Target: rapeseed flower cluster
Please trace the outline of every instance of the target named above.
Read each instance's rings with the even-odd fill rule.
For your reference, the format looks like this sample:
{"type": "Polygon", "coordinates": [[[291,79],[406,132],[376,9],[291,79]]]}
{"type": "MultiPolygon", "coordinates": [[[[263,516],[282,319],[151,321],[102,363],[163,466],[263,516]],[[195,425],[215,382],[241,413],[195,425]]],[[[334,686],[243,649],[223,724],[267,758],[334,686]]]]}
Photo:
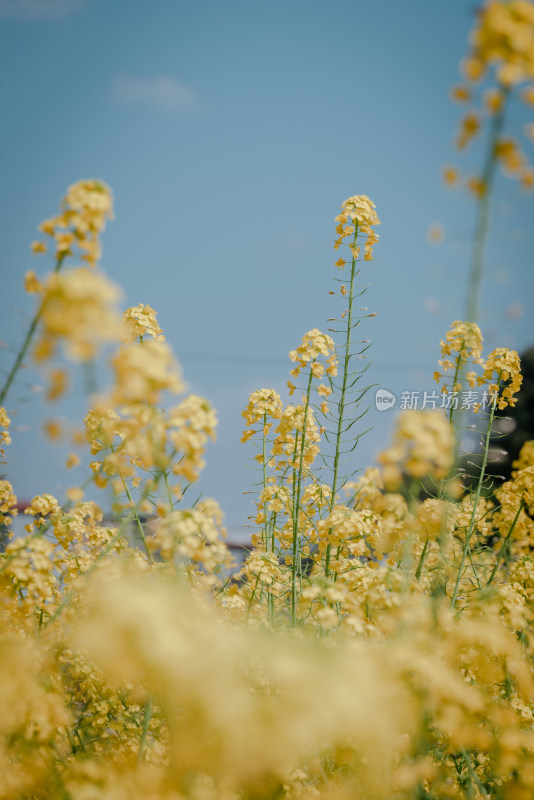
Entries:
{"type": "Polygon", "coordinates": [[[498,408],[502,410],[508,406],[514,407],[518,399],[514,396],[519,390],[522,383],[520,359],[516,351],[512,351],[505,348],[495,348],[485,360],[484,367],[483,380],[489,383],[489,390],[496,398],[498,408]],[[501,381],[507,384],[501,389],[500,385],[501,381]],[[493,382],[495,375],[497,379],[497,383],[493,382]]]}
{"type": "Polygon", "coordinates": [[[156,312],[150,306],[143,304],[128,309],[123,313],[122,320],[124,328],[123,340],[128,341],[133,341],[144,336],[148,335],[157,341],[166,341],[163,332],[157,321],[156,312]]]}
{"type": "Polygon", "coordinates": [[[335,351],[335,346],[332,339],[329,335],[322,333],[317,329],[313,329],[304,335],[301,345],[297,348],[289,352],[289,358],[298,365],[289,373],[295,378],[300,374],[301,370],[310,365],[314,378],[322,378],[326,373],[333,376],[337,375],[337,366],[338,360],[335,351]],[[318,359],[320,355],[325,357],[327,366],[325,367],[318,359]]]}
{"type": "MultiPolygon", "coordinates": [[[[516,351],[505,348],[495,348],[485,360],[482,356],[483,338],[479,327],[474,323],[454,321],[444,339],[440,342],[442,358],[439,362],[443,372],[435,371],[434,378],[438,383],[447,371],[455,370],[451,393],[458,393],[462,387],[461,377],[465,377],[470,387],[487,385],[488,395],[494,399],[497,406],[501,411],[509,404],[512,408],[518,400],[514,396],[520,389],[522,382],[519,357],[516,351]],[[474,370],[464,371],[469,362],[482,368],[482,374],[477,375],[474,370]],[[454,361],[449,358],[455,354],[454,361]]],[[[446,394],[450,389],[444,384],[441,391],[446,394]]],[[[482,404],[476,403],[474,410],[479,411],[482,404]]]]}
{"type": "Polygon", "coordinates": [[[103,343],[118,341],[121,333],[120,320],[116,308],[120,294],[118,288],[102,275],[83,266],[66,272],[59,273],[55,272],[50,275],[40,289],[41,298],[40,315],[41,326],[39,339],[35,347],[34,356],[37,361],[46,361],[54,355],[59,343],[63,343],[68,357],[75,361],[87,361],[95,357],[103,343]]]}
{"type": "Polygon", "coordinates": [[[17,498],[14,493],[13,488],[10,482],[6,480],[0,480],[0,525],[3,526],[9,525],[12,521],[12,517],[17,514],[17,498]]]}
{"type": "MultiPolygon", "coordinates": [[[[446,334],[445,339],[440,341],[442,359],[438,362],[444,372],[434,371],[434,378],[438,383],[447,371],[455,369],[455,378],[451,391],[456,392],[461,391],[462,385],[458,378],[462,376],[469,361],[474,365],[483,365],[482,353],[483,347],[483,338],[479,326],[475,323],[463,322],[458,320],[452,323],[446,334]],[[455,354],[454,362],[449,358],[455,354]]],[[[477,385],[477,379],[474,371],[468,371],[465,376],[471,389],[477,385]]],[[[447,392],[447,385],[442,386],[442,392],[447,392]]]]}
{"type": "MultiPolygon", "coordinates": [[[[359,234],[363,234],[367,237],[364,246],[364,260],[371,260],[373,247],[379,238],[373,227],[381,223],[376,213],[376,206],[366,195],[357,195],[347,199],[342,205],[341,213],[336,217],[338,238],[334,244],[334,248],[338,249],[342,244],[348,244],[353,259],[358,259],[360,254],[360,247],[356,243],[359,234]]],[[[346,262],[341,258],[335,265],[342,268],[346,262]]]]}
{"type": "Polygon", "coordinates": [[[0,407],[0,428],[4,430],[0,430],[0,458],[5,458],[5,452],[3,448],[4,445],[9,445],[11,442],[11,437],[8,429],[11,423],[11,421],[6,412],[5,407],[0,407]]]}
{"type": "Polygon", "coordinates": [[[180,368],[170,347],[164,342],[150,339],[142,343],[130,342],[123,345],[111,361],[114,378],[114,386],[109,399],[112,407],[146,405],[154,405],[162,392],[167,391],[177,395],[183,392],[184,388],[180,368]]]}
{"type": "Polygon", "coordinates": [[[417,479],[428,478],[440,481],[447,477],[452,467],[454,459],[454,435],[448,419],[442,411],[430,409],[410,409],[401,413],[397,418],[391,447],[380,453],[377,459],[381,466],[380,475],[384,485],[388,491],[394,491],[400,487],[405,476],[417,479]]]}
{"type": "MultiPolygon", "coordinates": [[[[253,392],[250,396],[247,407],[242,413],[247,426],[254,425],[262,423],[263,433],[266,437],[274,422],[268,420],[281,420],[283,406],[282,401],[278,393],[273,389],[262,389],[253,392]]],[[[241,439],[242,443],[247,441],[258,432],[250,428],[244,431],[241,439]]]]}
{"type": "MultiPolygon", "coordinates": [[[[163,413],[160,407],[162,392],[177,397],[184,392],[181,370],[170,348],[157,334],[157,338],[124,343],[111,361],[114,377],[114,385],[108,395],[96,398],[96,402],[85,418],[86,438],[93,454],[102,454],[101,460],[92,462],[91,466],[100,485],[106,485],[109,481],[116,492],[121,495],[125,490],[124,480],[132,479],[137,487],[143,476],[148,480],[149,490],[151,469],[163,470],[189,482],[196,481],[204,464],[202,456],[208,440],[214,439],[217,421],[215,412],[204,398],[189,394],[178,404],[163,413]]],[[[181,491],[178,485],[172,491],[178,495],[181,491]]],[[[145,508],[152,508],[147,500],[145,508]]]]}
{"type": "MultiPolygon", "coordinates": [[[[461,68],[467,84],[453,87],[452,99],[459,103],[475,103],[476,86],[487,78],[494,80],[496,85],[487,87],[482,95],[479,109],[472,107],[464,114],[456,142],[458,149],[464,149],[483,129],[485,120],[489,120],[491,160],[497,161],[506,177],[518,179],[523,189],[529,191],[534,188],[534,170],[520,142],[515,137],[504,135],[501,130],[505,112],[512,95],[516,92],[528,106],[534,105],[534,5],[528,0],[488,0],[478,11],[476,24],[470,36],[471,50],[469,56],[462,61],[461,68]]],[[[468,176],[466,183],[469,190],[480,200],[489,190],[493,174],[486,169],[485,174],[468,176]]],[[[448,165],[443,174],[447,186],[455,186],[458,181],[458,170],[448,165]]],[[[524,133],[529,137],[529,126],[524,133]]]]}
{"type": "Polygon", "coordinates": [[[478,23],[470,37],[472,49],[470,56],[465,60],[463,67],[467,78],[473,81],[480,80],[490,66],[495,65],[497,82],[502,86],[506,87],[534,80],[534,8],[532,3],[521,0],[510,0],[506,2],[499,0],[490,0],[483,7],[478,16],[478,23]]]}
{"type": "MultiPolygon", "coordinates": [[[[104,230],[107,220],[113,219],[113,203],[111,191],[103,182],[96,180],[81,180],[69,187],[61,205],[59,214],[42,222],[38,228],[50,238],[56,261],[61,261],[67,256],[79,253],[81,260],[85,261],[91,266],[95,266],[101,257],[100,237],[104,230]]],[[[48,244],[42,241],[37,241],[32,244],[33,253],[47,252],[48,244]]]]}
{"type": "MultiPolygon", "coordinates": [[[[111,485],[117,495],[130,494],[126,481],[132,481],[135,489],[144,481],[148,495],[152,490],[151,470],[164,471],[167,479],[170,473],[181,481],[194,482],[205,464],[202,457],[208,439],[214,439],[217,421],[215,412],[206,400],[196,395],[188,395],[167,411],[161,410],[162,394],[178,398],[185,390],[180,367],[158,324],[156,312],[148,306],[141,305],[128,309],[123,316],[123,342],[111,360],[113,383],[108,393],[94,398],[94,404],[85,417],[85,435],[93,455],[100,454],[101,458],[90,463],[99,486],[111,485]]],[[[142,511],[151,510],[159,504],[145,498],[142,511]]],[[[169,493],[179,497],[182,490],[179,485],[168,486],[169,493]]]]}

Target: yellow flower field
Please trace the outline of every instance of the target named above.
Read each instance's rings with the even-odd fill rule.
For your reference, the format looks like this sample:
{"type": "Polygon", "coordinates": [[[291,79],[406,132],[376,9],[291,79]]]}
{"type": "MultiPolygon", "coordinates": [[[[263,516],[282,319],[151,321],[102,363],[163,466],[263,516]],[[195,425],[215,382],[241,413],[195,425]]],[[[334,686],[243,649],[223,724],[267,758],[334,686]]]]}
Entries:
{"type": "MultiPolygon", "coordinates": [[[[365,425],[366,377],[356,358],[368,348],[359,335],[371,314],[358,306],[366,271],[379,244],[380,210],[366,194],[353,195],[332,212],[332,266],[339,313],[328,329],[311,328],[288,354],[288,404],[273,387],[258,387],[243,404],[243,457],[253,459],[259,476],[251,548],[238,568],[226,543],[222,509],[215,499],[186,493],[204,468],[206,446],[216,436],[217,416],[207,399],[186,391],[181,367],[150,305],[121,308],[121,289],[100,269],[101,240],[113,214],[112,190],[100,179],[79,180],[68,188],[58,214],[42,222],[32,252],[53,254],[55,268],[48,276],[36,268],[25,275],[25,290],[36,297],[35,314],[0,394],[0,437],[6,473],[0,483],[0,522],[7,541],[0,555],[0,797],[21,800],[56,798],[63,800],[313,800],[528,800],[534,796],[534,441],[525,442],[508,480],[488,481],[487,468],[495,418],[521,398],[522,378],[519,354],[502,346],[486,352],[478,310],[494,174],[499,167],[530,189],[533,172],[519,146],[504,130],[506,105],[515,93],[531,106],[534,95],[534,4],[528,0],[489,0],[478,15],[463,68],[467,84],[453,88],[453,100],[471,105],[477,83],[486,74],[495,84],[483,94],[484,112],[468,108],[461,124],[457,147],[464,148],[489,125],[488,146],[483,173],[468,180],[475,206],[476,225],[464,318],[444,330],[435,376],[440,396],[449,399],[466,387],[487,393],[488,404],[475,406],[481,451],[469,481],[458,447],[465,415],[453,402],[443,408],[403,411],[375,466],[347,467],[365,425]],[[92,393],[84,420],[86,485],[73,487],[64,502],[43,488],[24,511],[30,520],[22,537],[9,534],[17,506],[17,487],[9,483],[10,390],[25,357],[48,369],[48,400],[68,392],[71,370],[82,369],[99,356],[107,358],[111,383],[104,392],[92,393]],[[84,498],[88,484],[102,490],[102,505],[84,498]]],[[[460,180],[455,166],[443,173],[450,186],[460,180]]]]}

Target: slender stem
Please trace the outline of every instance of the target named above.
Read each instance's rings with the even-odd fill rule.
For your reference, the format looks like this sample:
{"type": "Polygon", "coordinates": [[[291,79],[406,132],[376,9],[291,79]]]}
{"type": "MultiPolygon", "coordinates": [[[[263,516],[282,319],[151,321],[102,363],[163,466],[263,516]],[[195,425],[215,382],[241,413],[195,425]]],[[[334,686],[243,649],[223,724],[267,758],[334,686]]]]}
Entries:
{"type": "MultiPolygon", "coordinates": [[[[348,297],[348,307],[343,375],[340,399],[338,405],[338,421],[336,437],[330,505],[330,512],[331,514],[335,504],[336,494],[338,487],[338,476],[341,447],[341,441],[344,418],[345,404],[345,400],[349,374],[349,368],[351,345],[352,319],[354,292],[354,284],[356,273],[356,259],[353,253],[351,268],[350,287],[348,297]]],[[[325,573],[328,578],[331,555],[331,544],[329,543],[326,550],[325,565],[325,573]]],[[[358,223],[355,221],[354,244],[356,244],[358,233],[358,223]]]]}
{"type": "MultiPolygon", "coordinates": [[[[268,516],[268,504],[266,498],[263,505],[263,512],[264,518],[262,536],[262,540],[266,551],[270,550],[274,553],[274,527],[271,532],[271,536],[269,536],[268,516]]],[[[262,446],[262,468],[263,490],[265,492],[267,485],[267,436],[266,432],[267,420],[267,413],[264,411],[263,423],[262,446]]],[[[267,593],[268,614],[270,622],[274,622],[274,603],[271,589],[267,588],[267,593]]]]}
{"type": "Polygon", "coordinates": [[[479,589],[483,588],[482,587],[482,584],[478,576],[474,561],[473,560],[473,556],[471,551],[469,551],[469,559],[473,573],[475,579],[479,589]]]}
{"type": "MultiPolygon", "coordinates": [[[[463,366],[462,352],[465,347],[465,341],[462,342],[456,361],[456,367],[451,389],[451,395],[454,394],[456,385],[457,385],[460,372],[463,366]]],[[[449,420],[452,427],[453,421],[454,404],[451,396],[451,405],[450,409],[449,420]]]]}
{"type": "MultiPolygon", "coordinates": [[[[455,409],[454,404],[454,392],[466,363],[462,357],[462,353],[465,347],[465,342],[463,340],[457,357],[454,376],[451,388],[451,402],[449,414],[449,421],[453,437],[453,453],[452,466],[455,468],[459,465],[460,460],[459,451],[461,439],[461,429],[463,413],[461,407],[456,409],[459,412],[455,418],[454,413],[455,409]]],[[[445,491],[447,491],[447,485],[452,479],[454,482],[454,476],[456,470],[445,477],[440,486],[439,499],[442,499],[445,491]]]]}
{"type": "Polygon", "coordinates": [[[165,487],[167,495],[167,499],[168,499],[171,513],[174,509],[174,499],[173,499],[168,480],[168,470],[164,469],[166,470],[162,470],[162,473],[164,480],[165,487]]]}
{"type": "MultiPolygon", "coordinates": [[[[489,797],[483,784],[480,780],[472,763],[471,756],[466,750],[462,748],[461,752],[468,770],[468,772],[471,783],[475,783],[484,800],[489,800],[489,797]]],[[[470,788],[470,792],[472,792],[472,785],[470,788]]]]}
{"type": "Polygon", "coordinates": [[[420,579],[423,567],[426,557],[428,549],[429,543],[428,538],[425,542],[416,570],[415,575],[416,580],[420,579]]]}
{"type": "Polygon", "coordinates": [[[74,739],[70,730],[68,726],[64,726],[64,729],[67,735],[71,749],[71,754],[75,755],[77,751],[77,748],[74,739]]]}
{"type": "Polygon", "coordinates": [[[142,762],[150,723],[152,716],[153,706],[152,699],[150,696],[145,703],[145,712],[143,722],[143,726],[137,758],[138,762],[142,762]]]}
{"type": "Polygon", "coordinates": [[[87,750],[85,744],[77,727],[74,730],[74,732],[81,745],[82,749],[84,753],[87,753],[87,750]]]}
{"type": "Polygon", "coordinates": [[[295,441],[293,450],[292,469],[292,491],[291,508],[292,530],[292,589],[291,598],[292,620],[293,622],[293,607],[296,606],[296,577],[298,541],[298,525],[295,524],[296,514],[297,471],[296,466],[299,443],[299,431],[295,431],[295,441]]]}
{"type": "Polygon", "coordinates": [[[304,413],[301,442],[300,443],[299,464],[297,472],[297,485],[293,500],[293,530],[292,553],[292,583],[291,606],[291,621],[294,626],[296,622],[296,608],[297,594],[296,590],[297,574],[297,560],[299,553],[298,549],[300,500],[301,492],[304,455],[306,440],[306,433],[307,421],[309,410],[311,389],[313,377],[313,372],[310,366],[304,413]]]}
{"type": "Polygon", "coordinates": [[[509,543],[513,531],[523,508],[524,508],[525,502],[524,498],[522,498],[517,512],[506,537],[500,549],[497,560],[486,586],[489,586],[493,580],[496,574],[509,543]]]}
{"type": "MultiPolygon", "coordinates": [[[[265,492],[267,486],[266,449],[266,436],[267,414],[268,413],[264,412],[263,419],[262,448],[262,484],[263,492],[265,492]]],[[[266,497],[264,500],[263,509],[264,521],[262,535],[262,541],[266,551],[268,547],[267,510],[268,512],[266,497]]]]}
{"type": "MultiPolygon", "coordinates": [[[[148,546],[144,531],[137,508],[133,502],[132,497],[125,479],[121,474],[120,478],[125,492],[133,512],[134,518],[142,541],[146,552],[151,563],[154,563],[153,556],[148,546]]],[[[111,447],[112,452],[115,452],[113,447],[111,447]]]]}
{"type": "MultiPolygon", "coordinates": [[[[2,406],[17,373],[21,365],[30,345],[43,312],[44,304],[41,303],[31,322],[23,342],[12,367],[0,392],[0,406],[2,406]]],[[[66,254],[62,252],[57,258],[54,272],[58,272],[60,269],[66,254]]]]}
{"type": "Polygon", "coordinates": [[[496,146],[503,127],[509,94],[509,90],[503,89],[504,97],[501,110],[493,116],[489,136],[487,153],[481,180],[483,189],[478,203],[470,273],[468,283],[468,290],[466,304],[466,321],[477,322],[480,286],[489,225],[489,218],[491,194],[497,161],[496,146]]]}
{"type": "MultiPolygon", "coordinates": [[[[482,486],[484,479],[488,456],[490,437],[492,430],[492,426],[498,395],[498,389],[494,396],[491,406],[486,435],[482,462],[471,516],[468,530],[466,536],[460,564],[455,584],[451,601],[451,607],[454,608],[456,602],[465,562],[469,550],[469,546],[476,522],[476,515],[480,498],[482,486]]],[[[496,385],[499,386],[500,375],[496,385]]]]}

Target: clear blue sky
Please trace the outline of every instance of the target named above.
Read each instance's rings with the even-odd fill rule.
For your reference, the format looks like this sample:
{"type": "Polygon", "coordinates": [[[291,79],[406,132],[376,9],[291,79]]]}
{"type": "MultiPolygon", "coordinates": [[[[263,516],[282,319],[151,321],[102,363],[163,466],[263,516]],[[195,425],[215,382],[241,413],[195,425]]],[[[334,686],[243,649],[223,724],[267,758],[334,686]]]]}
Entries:
{"type": "MultiPolygon", "coordinates": [[[[23,273],[32,266],[42,273],[49,268],[46,257],[32,258],[28,250],[38,222],[54,213],[67,185],[80,178],[100,177],[114,189],[116,219],[105,232],[103,269],[125,289],[125,306],[142,302],[152,305],[181,362],[190,390],[207,396],[220,413],[219,439],[210,449],[202,488],[221,502],[231,529],[240,526],[253,507],[242,493],[254,479],[248,468],[252,447],[240,444],[241,413],[253,388],[286,386],[289,353],[311,327],[327,328],[326,319],[340,309],[328,294],[334,274],[334,219],[345,197],[365,193],[375,201],[382,224],[374,262],[364,267],[370,285],[364,304],[378,313],[361,332],[373,341],[370,380],[397,393],[404,389],[431,389],[439,341],[452,320],[462,317],[474,206],[464,192],[446,192],[440,181],[441,165],[453,162],[473,172],[481,164],[481,144],[459,159],[452,145],[462,110],[448,99],[473,21],[473,0],[382,2],[307,0],[233,0],[190,3],[174,0],[0,0],[0,38],[2,125],[0,129],[3,304],[1,340],[16,348],[34,304],[22,291],[23,273]],[[445,225],[446,239],[439,248],[428,244],[427,229],[436,220],[445,225]]],[[[500,178],[484,285],[481,325],[489,348],[503,344],[520,350],[532,342],[532,197],[522,195],[514,182],[500,178]]],[[[59,408],[49,408],[23,384],[40,380],[28,370],[7,400],[10,413],[21,398],[6,471],[21,499],[45,491],[58,494],[84,477],[83,470],[67,474],[62,468],[67,448],[49,446],[40,433],[43,418],[82,415],[85,402],[80,384],[59,408]]],[[[370,413],[365,423],[376,426],[360,446],[358,462],[365,467],[386,443],[394,414],[370,413]]],[[[511,127],[519,131],[527,115],[519,107],[512,110],[511,127]]],[[[8,369],[14,354],[1,351],[2,369],[8,369]]]]}

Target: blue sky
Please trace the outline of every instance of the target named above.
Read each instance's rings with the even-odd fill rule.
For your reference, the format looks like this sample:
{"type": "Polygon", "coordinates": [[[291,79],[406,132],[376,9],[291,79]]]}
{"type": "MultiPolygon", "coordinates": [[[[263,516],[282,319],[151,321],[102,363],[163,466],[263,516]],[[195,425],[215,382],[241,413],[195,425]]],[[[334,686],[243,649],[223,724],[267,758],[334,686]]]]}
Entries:
{"type": "MultiPolygon", "coordinates": [[[[219,411],[219,441],[209,449],[202,488],[221,502],[231,529],[239,527],[251,511],[251,447],[240,444],[240,414],[252,389],[273,386],[283,391],[290,366],[287,356],[308,329],[328,327],[325,320],[340,310],[332,296],[334,220],[345,197],[365,193],[375,201],[382,224],[374,262],[363,267],[369,287],[364,304],[377,313],[361,331],[373,341],[370,381],[395,392],[435,388],[430,377],[439,356],[439,340],[452,320],[462,317],[474,206],[464,191],[446,192],[439,177],[443,163],[456,163],[469,173],[480,167],[482,142],[458,158],[453,143],[461,112],[448,98],[474,21],[472,0],[441,2],[287,0],[184,3],[179,0],[0,0],[2,196],[3,324],[0,339],[14,349],[20,342],[34,303],[21,289],[25,270],[48,271],[47,257],[32,258],[28,250],[38,222],[54,213],[67,186],[79,178],[100,177],[114,189],[116,219],[105,232],[103,269],[125,289],[124,305],[150,303],[181,362],[190,390],[206,396],[219,411]],[[430,224],[440,221],[446,231],[443,245],[431,246],[426,235],[430,224]]],[[[521,350],[534,340],[528,301],[532,296],[532,197],[523,195],[514,182],[500,178],[483,287],[481,325],[489,349],[502,344],[521,350]]],[[[51,409],[25,385],[39,382],[39,375],[27,370],[7,401],[9,412],[18,407],[7,471],[21,499],[45,491],[58,494],[84,477],[83,469],[67,474],[62,468],[67,447],[49,445],[40,432],[44,418],[82,416],[86,402],[80,382],[65,403],[51,409]]],[[[357,461],[363,468],[386,443],[394,414],[371,411],[364,425],[375,427],[360,444],[357,461]]],[[[510,129],[519,132],[528,115],[518,104],[511,110],[510,129]]],[[[0,365],[7,370],[14,354],[3,349],[0,365]]]]}

